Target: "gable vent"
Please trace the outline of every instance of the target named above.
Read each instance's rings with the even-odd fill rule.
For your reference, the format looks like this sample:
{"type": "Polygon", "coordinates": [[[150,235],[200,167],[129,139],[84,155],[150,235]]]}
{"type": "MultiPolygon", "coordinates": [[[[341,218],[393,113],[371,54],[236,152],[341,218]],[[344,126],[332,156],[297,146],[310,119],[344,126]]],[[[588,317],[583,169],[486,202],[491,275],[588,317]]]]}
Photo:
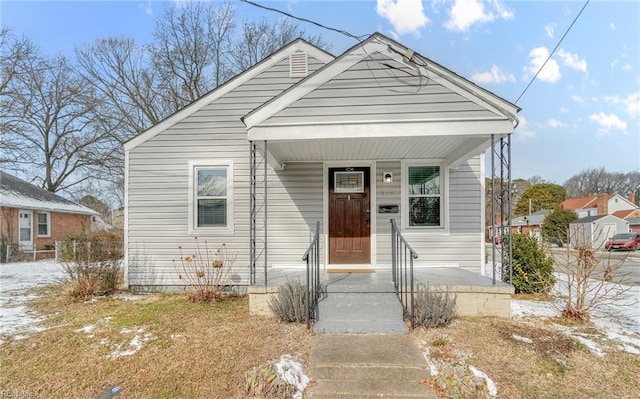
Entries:
{"type": "Polygon", "coordinates": [[[302,78],[308,76],[308,58],[307,53],[301,51],[297,51],[290,55],[290,78],[302,78]]]}

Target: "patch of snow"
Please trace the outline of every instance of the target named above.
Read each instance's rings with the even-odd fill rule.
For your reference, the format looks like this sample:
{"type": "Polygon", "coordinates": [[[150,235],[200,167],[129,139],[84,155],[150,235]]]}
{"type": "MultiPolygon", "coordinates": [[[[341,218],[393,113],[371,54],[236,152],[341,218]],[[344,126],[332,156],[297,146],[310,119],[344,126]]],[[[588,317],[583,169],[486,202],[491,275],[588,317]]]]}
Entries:
{"type": "Polygon", "coordinates": [[[25,304],[29,300],[39,297],[29,292],[30,290],[57,282],[64,276],[58,264],[51,260],[30,262],[17,262],[0,264],[0,335],[11,337],[15,339],[22,339],[34,333],[46,330],[36,325],[46,318],[29,309],[25,304]]]}
{"type": "Polygon", "coordinates": [[[302,399],[303,393],[310,381],[309,377],[304,373],[302,364],[296,361],[289,355],[282,355],[279,361],[274,364],[279,377],[287,383],[295,387],[298,391],[293,395],[293,399],[302,399]]]}
{"type": "Polygon", "coordinates": [[[529,344],[533,344],[533,340],[527,337],[524,337],[516,334],[512,334],[512,338],[517,341],[529,344]]]}
{"type": "MultiPolygon", "coordinates": [[[[604,349],[610,344],[611,348],[625,351],[636,354],[640,351],[640,305],[640,286],[627,286],[611,283],[605,283],[603,292],[608,292],[608,297],[592,311],[591,320],[598,331],[603,342],[599,343],[577,332],[578,327],[574,328],[560,326],[556,327],[577,340],[594,352],[597,356],[604,356],[604,349]]],[[[511,318],[547,318],[560,317],[563,306],[562,298],[567,292],[566,275],[556,273],[556,283],[551,292],[556,299],[552,302],[546,302],[527,300],[511,300],[511,318]]]]}
{"type": "Polygon", "coordinates": [[[474,376],[484,379],[487,385],[488,390],[491,397],[496,397],[498,392],[497,387],[493,381],[488,377],[488,375],[473,366],[469,365],[471,366],[468,366],[469,370],[474,374],[474,376]]]}
{"type": "Polygon", "coordinates": [[[181,334],[171,334],[170,337],[172,340],[177,340],[183,337],[183,335],[181,334]]]}
{"type": "Polygon", "coordinates": [[[79,333],[84,333],[88,335],[91,338],[95,335],[91,334],[92,332],[96,327],[95,323],[94,325],[88,325],[72,331],[79,333]]]}
{"type": "Polygon", "coordinates": [[[44,199],[30,198],[17,191],[11,190],[2,190],[1,201],[2,206],[24,209],[31,209],[51,211],[66,212],[76,213],[90,215],[97,215],[98,212],[60,197],[60,201],[52,201],[44,199]]]}
{"type": "Polygon", "coordinates": [[[144,328],[139,328],[135,330],[124,328],[119,332],[122,334],[127,334],[133,332],[137,333],[125,347],[123,343],[117,344],[113,347],[113,350],[107,357],[111,359],[114,359],[125,356],[130,356],[136,353],[143,348],[143,343],[150,341],[155,338],[151,333],[140,335],[144,332],[144,328]]]}

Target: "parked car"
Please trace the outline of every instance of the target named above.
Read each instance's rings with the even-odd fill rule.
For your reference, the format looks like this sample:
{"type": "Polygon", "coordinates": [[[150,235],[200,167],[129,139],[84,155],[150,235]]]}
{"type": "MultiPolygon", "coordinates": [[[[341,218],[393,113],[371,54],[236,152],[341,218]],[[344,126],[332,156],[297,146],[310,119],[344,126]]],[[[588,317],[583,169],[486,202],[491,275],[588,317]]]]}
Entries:
{"type": "Polygon", "coordinates": [[[605,250],[610,251],[613,249],[620,249],[632,251],[636,251],[640,246],[640,234],[636,233],[621,233],[615,235],[605,243],[605,250]]]}

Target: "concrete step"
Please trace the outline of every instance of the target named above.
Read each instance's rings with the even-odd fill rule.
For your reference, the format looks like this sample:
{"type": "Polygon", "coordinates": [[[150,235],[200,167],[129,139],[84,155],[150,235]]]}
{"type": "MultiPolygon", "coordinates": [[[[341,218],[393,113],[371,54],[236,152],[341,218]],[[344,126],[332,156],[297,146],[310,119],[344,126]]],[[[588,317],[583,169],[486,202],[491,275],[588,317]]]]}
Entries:
{"type": "Polygon", "coordinates": [[[311,351],[308,374],[317,383],[308,389],[307,397],[316,399],[335,398],[436,398],[435,394],[429,387],[418,383],[421,379],[429,377],[429,367],[421,352],[407,335],[328,335],[320,336],[311,351]]]}
{"type": "Polygon", "coordinates": [[[409,331],[403,320],[402,306],[394,293],[328,293],[318,304],[319,317],[314,326],[314,332],[321,333],[339,334],[346,333],[352,334],[371,333],[394,334],[405,334],[409,331]]]}
{"type": "Polygon", "coordinates": [[[401,399],[437,399],[436,393],[427,386],[420,384],[416,381],[392,380],[316,380],[317,385],[308,390],[307,397],[311,399],[363,399],[378,398],[401,399]]]}

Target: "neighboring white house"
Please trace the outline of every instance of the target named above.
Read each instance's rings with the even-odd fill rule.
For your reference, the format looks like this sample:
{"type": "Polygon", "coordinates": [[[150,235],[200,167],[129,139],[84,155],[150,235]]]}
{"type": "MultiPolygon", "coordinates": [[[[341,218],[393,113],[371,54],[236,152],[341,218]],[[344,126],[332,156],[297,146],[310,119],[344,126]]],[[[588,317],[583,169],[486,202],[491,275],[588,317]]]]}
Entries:
{"type": "Polygon", "coordinates": [[[598,216],[591,216],[582,218],[570,224],[570,241],[572,246],[587,244],[597,249],[604,249],[605,242],[614,235],[618,233],[626,233],[630,231],[629,222],[611,215],[602,215],[598,216]]]}
{"type": "Polygon", "coordinates": [[[228,251],[237,254],[231,278],[234,284],[250,284],[250,266],[260,256],[267,266],[303,266],[301,257],[313,237],[316,221],[321,222],[321,262],[326,269],[389,267],[391,261],[390,218],[397,219],[408,242],[420,254],[416,266],[450,266],[480,273],[484,266],[484,154],[491,142],[513,134],[518,107],[377,32],[337,58],[299,39],[125,144],[126,179],[125,187],[126,283],[136,289],[161,289],[182,284],[173,261],[179,258],[178,246],[186,255],[194,250],[194,236],[214,249],[224,243],[228,251]]]}
{"type": "Polygon", "coordinates": [[[639,209],[637,205],[629,199],[625,198],[618,194],[605,194],[601,195],[595,195],[568,199],[562,202],[563,209],[572,210],[577,213],[579,218],[602,215],[610,215],[616,212],[626,210],[634,210],[639,209]]]}

